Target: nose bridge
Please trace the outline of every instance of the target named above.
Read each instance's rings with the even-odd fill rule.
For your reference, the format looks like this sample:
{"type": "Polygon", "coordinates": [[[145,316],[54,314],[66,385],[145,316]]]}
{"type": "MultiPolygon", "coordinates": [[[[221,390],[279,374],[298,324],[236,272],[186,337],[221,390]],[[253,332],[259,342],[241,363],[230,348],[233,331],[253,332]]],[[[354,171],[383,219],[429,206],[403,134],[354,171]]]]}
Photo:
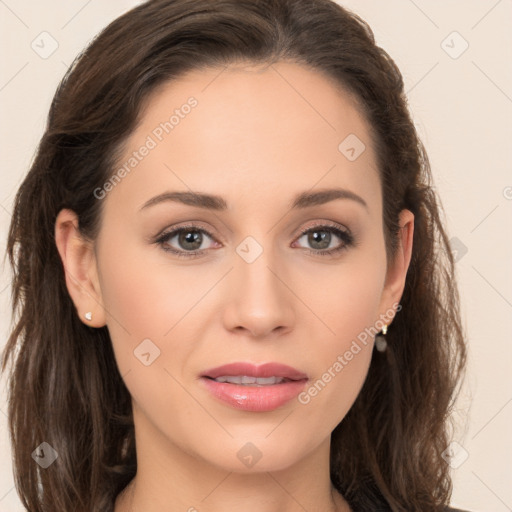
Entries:
{"type": "Polygon", "coordinates": [[[236,260],[236,275],[240,282],[242,293],[245,293],[244,288],[252,295],[258,296],[263,294],[268,302],[276,295],[283,295],[279,289],[283,286],[275,275],[276,269],[282,266],[277,260],[276,256],[278,252],[273,245],[273,239],[272,235],[268,233],[254,236],[250,235],[244,238],[238,245],[235,250],[238,257],[236,260]]]}
{"type": "Polygon", "coordinates": [[[237,327],[243,327],[249,330],[255,335],[263,335],[270,332],[278,327],[289,327],[293,319],[293,309],[290,292],[285,285],[286,278],[283,264],[279,260],[279,251],[272,245],[273,235],[267,233],[260,235],[250,235],[243,239],[235,248],[236,256],[234,263],[234,270],[231,277],[230,294],[228,321],[232,328],[237,327]]]}

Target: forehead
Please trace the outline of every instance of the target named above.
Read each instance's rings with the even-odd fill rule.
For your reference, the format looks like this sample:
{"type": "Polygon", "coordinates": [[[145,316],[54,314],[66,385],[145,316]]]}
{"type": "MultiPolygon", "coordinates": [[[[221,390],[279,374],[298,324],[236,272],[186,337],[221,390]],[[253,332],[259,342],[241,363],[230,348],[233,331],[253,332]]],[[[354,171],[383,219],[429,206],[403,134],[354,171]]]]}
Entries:
{"type": "Polygon", "coordinates": [[[146,99],[142,115],[143,124],[138,131],[146,132],[169,117],[192,97],[196,99],[199,107],[193,111],[198,122],[183,123],[179,130],[184,134],[193,130],[195,135],[219,139],[224,135],[231,135],[231,141],[236,143],[249,134],[230,131],[239,127],[265,128],[250,135],[255,142],[263,142],[266,134],[279,135],[282,141],[287,135],[296,136],[307,129],[312,135],[319,134],[336,141],[346,129],[353,129],[363,138],[368,139],[366,122],[354,96],[331,78],[318,70],[296,63],[281,61],[270,65],[234,64],[221,68],[207,68],[190,71],[176,80],[162,84],[146,99]],[[205,126],[199,131],[201,120],[212,117],[218,121],[214,126],[205,126]]]}
{"type": "Polygon", "coordinates": [[[247,64],[190,71],[178,79],[161,85],[146,101],[140,115],[140,123],[129,138],[119,164],[126,163],[132,153],[145,145],[151,145],[151,150],[139,161],[127,180],[140,196],[163,191],[162,186],[171,189],[206,191],[221,195],[268,197],[269,190],[292,186],[298,190],[335,185],[362,190],[378,178],[370,133],[353,97],[320,72],[296,63],[279,62],[271,65],[259,66],[247,64]]]}

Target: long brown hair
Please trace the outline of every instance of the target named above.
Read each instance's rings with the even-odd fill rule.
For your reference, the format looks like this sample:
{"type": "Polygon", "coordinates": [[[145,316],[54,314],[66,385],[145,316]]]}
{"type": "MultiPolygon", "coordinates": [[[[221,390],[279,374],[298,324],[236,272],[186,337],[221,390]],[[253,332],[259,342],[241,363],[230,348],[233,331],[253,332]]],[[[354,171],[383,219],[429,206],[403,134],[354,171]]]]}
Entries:
{"type": "Polygon", "coordinates": [[[452,489],[449,467],[441,455],[450,442],[450,412],[465,368],[466,354],[452,254],[442,220],[442,209],[433,188],[429,160],[409,114],[401,73],[389,55],[375,44],[373,33],[364,20],[330,0],[152,0],[136,7],[110,23],[74,61],[59,85],[52,102],[45,131],[29,171],[17,193],[8,238],[8,257],[13,270],[13,327],[2,357],[2,373],[12,363],[8,381],[9,419],[16,488],[28,511],[112,511],[116,496],[134,476],[137,469],[130,395],[117,368],[107,328],[92,329],[81,322],[66,288],[63,269],[53,236],[56,217],[61,208],[76,211],[82,235],[94,241],[100,227],[102,203],[93,193],[114,173],[120,148],[137,123],[143,103],[156,88],[190,70],[239,62],[266,63],[288,60],[321,72],[354,97],[372,132],[382,184],[384,229],[388,259],[396,253],[399,211],[405,207],[415,214],[412,258],[401,303],[402,307],[387,334],[388,350],[374,353],[366,381],[352,408],[332,434],[330,473],[332,481],[354,510],[438,511],[448,504],[452,489]],[[53,447],[60,457],[45,470],[30,455],[44,441],[53,447]]]}

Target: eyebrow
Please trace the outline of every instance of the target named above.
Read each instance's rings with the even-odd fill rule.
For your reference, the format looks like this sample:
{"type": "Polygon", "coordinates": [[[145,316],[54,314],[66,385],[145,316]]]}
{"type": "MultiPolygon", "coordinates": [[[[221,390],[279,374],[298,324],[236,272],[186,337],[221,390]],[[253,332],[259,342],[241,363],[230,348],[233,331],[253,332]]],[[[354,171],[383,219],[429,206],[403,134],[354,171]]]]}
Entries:
{"type": "MultiPolygon", "coordinates": [[[[220,196],[197,192],[188,192],[174,191],[160,194],[148,200],[140,209],[141,210],[164,202],[171,201],[178,202],[186,205],[193,206],[216,211],[224,211],[228,209],[228,205],[225,199],[220,196]]],[[[333,189],[324,189],[314,192],[305,191],[299,194],[293,199],[290,208],[294,210],[297,209],[302,209],[323,204],[338,199],[347,199],[355,201],[368,209],[368,205],[363,198],[351,191],[339,188],[333,189]]]]}

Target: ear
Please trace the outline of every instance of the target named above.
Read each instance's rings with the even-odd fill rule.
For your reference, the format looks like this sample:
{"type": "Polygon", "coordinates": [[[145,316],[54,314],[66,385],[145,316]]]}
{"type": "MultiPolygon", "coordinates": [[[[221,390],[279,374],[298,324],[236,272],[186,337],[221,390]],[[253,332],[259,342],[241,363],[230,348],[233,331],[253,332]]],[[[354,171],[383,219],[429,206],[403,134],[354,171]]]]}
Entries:
{"type": "Polygon", "coordinates": [[[55,240],[64,268],[66,285],[71,298],[77,310],[77,314],[86,325],[94,327],[101,327],[106,324],[105,315],[102,299],[93,244],[81,235],[78,228],[78,217],[74,211],[67,209],[63,209],[58,214],[55,224],[55,240]],[[86,313],[91,313],[91,321],[86,318],[86,313]]]}
{"type": "Polygon", "coordinates": [[[406,280],[406,276],[410,263],[412,252],[414,228],[414,215],[410,210],[404,209],[400,212],[399,219],[399,223],[400,229],[398,234],[399,244],[394,259],[388,265],[384,287],[381,299],[380,310],[383,316],[386,311],[396,310],[394,304],[398,304],[402,296],[406,280]]]}

